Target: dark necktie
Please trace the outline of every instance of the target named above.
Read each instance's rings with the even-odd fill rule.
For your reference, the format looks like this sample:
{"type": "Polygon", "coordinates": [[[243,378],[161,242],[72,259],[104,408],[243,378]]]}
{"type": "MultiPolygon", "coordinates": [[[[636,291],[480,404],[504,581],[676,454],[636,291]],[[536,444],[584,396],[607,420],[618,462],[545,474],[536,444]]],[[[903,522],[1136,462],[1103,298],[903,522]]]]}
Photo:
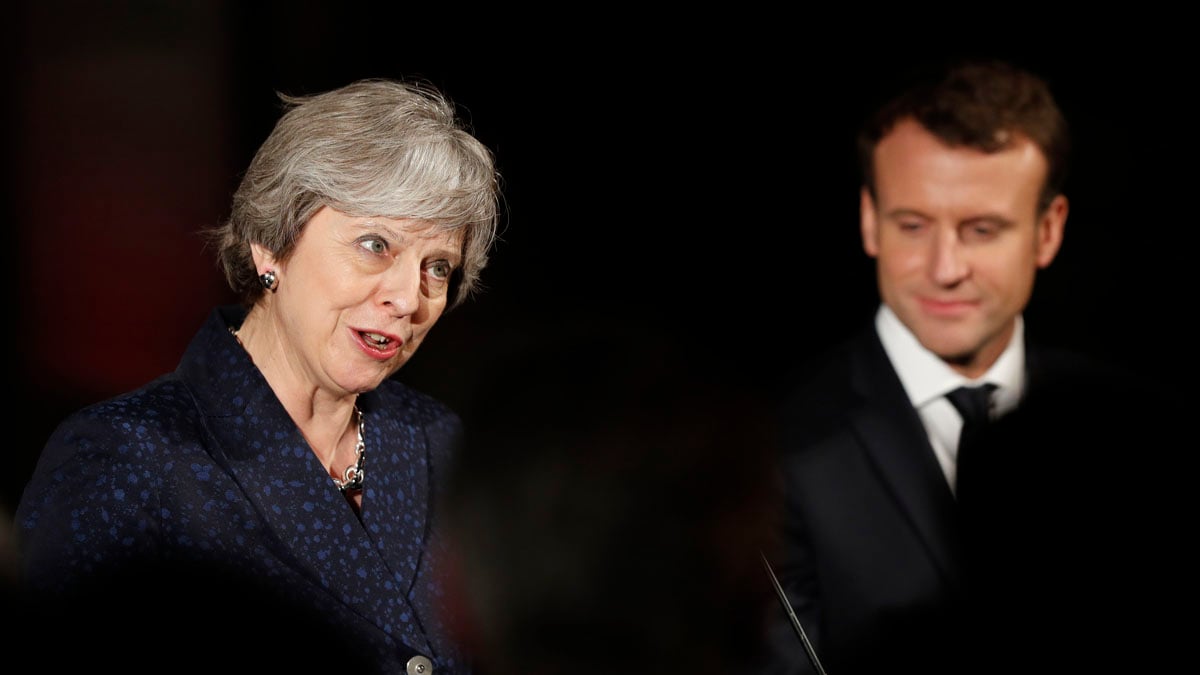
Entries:
{"type": "Polygon", "coordinates": [[[972,387],[962,386],[945,395],[958,411],[963,421],[958,444],[956,464],[956,492],[961,500],[965,475],[969,484],[973,467],[977,465],[978,458],[971,455],[977,452],[981,439],[981,432],[988,425],[991,405],[991,394],[997,387],[993,384],[988,383],[972,387]]]}

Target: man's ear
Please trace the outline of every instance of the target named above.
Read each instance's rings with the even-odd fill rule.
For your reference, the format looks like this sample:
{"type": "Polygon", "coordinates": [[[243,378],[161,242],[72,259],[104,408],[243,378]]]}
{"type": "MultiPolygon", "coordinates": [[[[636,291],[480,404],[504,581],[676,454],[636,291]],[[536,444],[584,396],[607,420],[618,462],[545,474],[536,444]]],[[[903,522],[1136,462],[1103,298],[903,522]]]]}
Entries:
{"type": "Polygon", "coordinates": [[[1038,268],[1045,268],[1053,261],[1062,244],[1069,207],[1067,198],[1061,194],[1055,197],[1039,218],[1035,241],[1035,255],[1038,268]]]}
{"type": "Polygon", "coordinates": [[[877,256],[879,250],[877,214],[874,201],[867,186],[862,186],[860,194],[860,226],[863,248],[867,255],[873,258],[877,256]]]}

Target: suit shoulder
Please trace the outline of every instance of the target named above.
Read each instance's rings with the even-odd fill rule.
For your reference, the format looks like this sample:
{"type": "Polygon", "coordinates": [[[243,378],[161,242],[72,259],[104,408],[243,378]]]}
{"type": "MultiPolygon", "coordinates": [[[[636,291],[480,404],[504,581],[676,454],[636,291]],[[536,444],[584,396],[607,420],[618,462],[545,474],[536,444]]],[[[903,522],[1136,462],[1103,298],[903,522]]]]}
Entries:
{"type": "Polygon", "coordinates": [[[785,448],[807,446],[841,427],[847,415],[859,403],[853,388],[853,355],[860,347],[859,338],[851,338],[833,345],[792,369],[789,376],[793,386],[780,400],[779,412],[785,448]]]}
{"type": "Polygon", "coordinates": [[[1167,404],[1166,395],[1170,388],[1126,364],[1066,349],[1051,347],[1031,347],[1028,359],[1030,378],[1030,396],[1049,397],[1060,397],[1060,401],[1081,400],[1093,403],[1102,398],[1127,404],[1149,399],[1159,404],[1167,404]]]}
{"type": "MultiPolygon", "coordinates": [[[[44,450],[46,454],[83,452],[93,454],[102,454],[120,450],[125,442],[164,440],[179,437],[178,429],[198,425],[199,415],[191,395],[185,386],[172,375],[165,375],[138,389],[84,407],[70,414],[57,425],[44,450]]],[[[53,457],[43,457],[43,461],[53,461],[53,457]]]]}
{"type": "Polygon", "coordinates": [[[56,583],[57,574],[65,578],[88,570],[106,550],[117,556],[131,555],[146,545],[152,548],[159,504],[168,467],[194,444],[186,442],[196,437],[199,420],[189,391],[172,376],[165,376],[133,391],[83,407],[62,420],[47,440],[18,503],[15,519],[22,538],[23,558],[40,579],[56,583]]]}
{"type": "Polygon", "coordinates": [[[401,410],[416,417],[420,422],[432,422],[445,420],[458,421],[459,414],[444,402],[427,393],[423,392],[395,379],[388,379],[376,390],[380,404],[389,411],[397,411],[401,410]]]}
{"type": "Polygon", "coordinates": [[[1107,435],[1123,429],[1132,437],[1150,434],[1181,432],[1186,408],[1180,391],[1169,383],[1159,381],[1147,374],[1125,364],[1063,349],[1039,348],[1030,352],[1030,375],[1029,388],[1021,408],[1057,421],[1075,420],[1077,430],[1090,430],[1107,435]]]}
{"type": "Polygon", "coordinates": [[[463,433],[464,424],[459,414],[442,401],[401,382],[392,379],[386,381],[376,389],[370,406],[363,405],[364,414],[375,416],[399,436],[411,438],[413,442],[424,443],[434,458],[443,458],[457,447],[463,433]]]}

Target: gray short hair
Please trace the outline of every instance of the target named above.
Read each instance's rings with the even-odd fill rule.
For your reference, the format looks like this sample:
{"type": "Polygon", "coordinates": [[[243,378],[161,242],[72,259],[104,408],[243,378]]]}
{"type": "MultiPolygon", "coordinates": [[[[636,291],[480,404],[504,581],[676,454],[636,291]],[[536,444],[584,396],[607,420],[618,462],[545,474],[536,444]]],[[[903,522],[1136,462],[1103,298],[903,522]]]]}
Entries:
{"type": "Polygon", "coordinates": [[[279,94],[287,109],[250,163],[234,195],[229,219],[207,234],[217,247],[219,259],[230,286],[248,306],[262,295],[249,244],[257,242],[285,261],[291,254],[307,221],[325,205],[350,215],[427,220],[444,231],[461,232],[463,260],[455,275],[450,307],[460,304],[475,288],[497,234],[499,178],[491,151],[476,139],[456,113],[453,103],[428,82],[366,79],[312,97],[279,94]]]}

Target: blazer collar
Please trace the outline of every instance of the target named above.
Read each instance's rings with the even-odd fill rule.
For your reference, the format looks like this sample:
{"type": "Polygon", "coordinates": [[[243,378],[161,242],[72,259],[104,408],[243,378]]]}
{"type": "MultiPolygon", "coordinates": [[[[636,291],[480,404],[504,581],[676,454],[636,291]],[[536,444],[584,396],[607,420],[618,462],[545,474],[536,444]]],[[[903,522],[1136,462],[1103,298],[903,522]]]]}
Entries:
{"type": "Polygon", "coordinates": [[[956,546],[957,530],[957,506],[927,438],[925,430],[888,359],[874,328],[861,335],[851,358],[851,383],[861,403],[850,414],[851,426],[880,475],[938,567],[953,586],[959,583],[956,546]]]}
{"type": "Polygon", "coordinates": [[[368,618],[380,615],[381,598],[393,598],[388,631],[402,630],[398,638],[421,653],[432,652],[418,621],[400,620],[400,613],[413,611],[407,599],[424,562],[419,552],[425,538],[428,495],[427,449],[420,434],[399,433],[402,421],[373,419],[380,408],[376,391],[360,395],[359,406],[367,418],[365,470],[368,479],[360,521],[334,483],[248,354],[229,331],[229,326],[238,326],[246,313],[238,307],[217,308],[190,344],[177,371],[192,392],[215,441],[213,456],[235,479],[290,557],[293,565],[368,618]],[[317,557],[341,557],[342,566],[314,566],[317,557]],[[298,527],[296,509],[306,510],[305,528],[298,527]],[[415,443],[418,447],[387,448],[385,438],[395,444],[415,443]],[[379,488],[389,486],[388,494],[379,488]]]}

